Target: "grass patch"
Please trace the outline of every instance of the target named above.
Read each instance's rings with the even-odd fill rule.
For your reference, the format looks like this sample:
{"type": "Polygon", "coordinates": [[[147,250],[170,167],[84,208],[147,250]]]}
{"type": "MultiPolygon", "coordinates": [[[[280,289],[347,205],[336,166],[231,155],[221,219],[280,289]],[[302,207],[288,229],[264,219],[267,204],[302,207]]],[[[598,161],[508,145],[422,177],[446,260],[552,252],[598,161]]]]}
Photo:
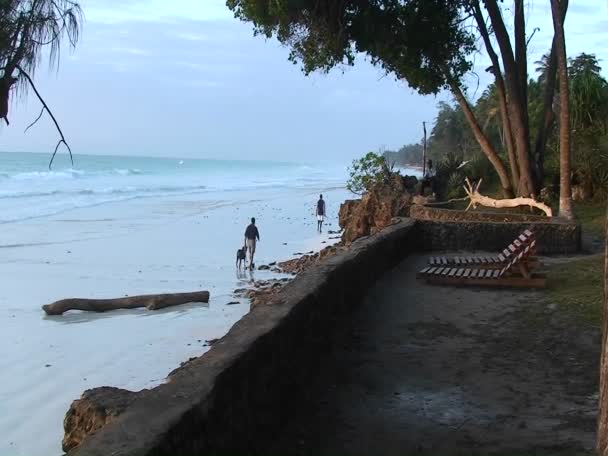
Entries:
{"type": "Polygon", "coordinates": [[[573,207],[576,221],[580,223],[584,233],[588,233],[598,237],[603,238],[605,233],[604,228],[606,217],[606,202],[576,202],[573,207]]]}
{"type": "Polygon", "coordinates": [[[556,304],[559,309],[586,323],[600,327],[602,319],[603,297],[603,282],[604,260],[603,255],[595,255],[591,257],[570,261],[566,263],[550,265],[548,276],[548,286],[544,298],[545,304],[556,304]]]}

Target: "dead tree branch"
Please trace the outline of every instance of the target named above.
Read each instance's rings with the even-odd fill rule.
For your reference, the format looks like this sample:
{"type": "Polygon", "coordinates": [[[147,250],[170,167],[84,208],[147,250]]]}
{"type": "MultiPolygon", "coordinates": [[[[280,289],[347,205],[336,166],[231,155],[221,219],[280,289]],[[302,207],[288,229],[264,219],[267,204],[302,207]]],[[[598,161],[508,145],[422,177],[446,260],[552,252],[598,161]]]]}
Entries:
{"type": "Polygon", "coordinates": [[[78,310],[100,312],[104,312],[119,309],[130,309],[134,308],[145,307],[149,310],[156,310],[172,306],[190,303],[208,303],[210,295],[208,291],[201,291],[197,292],[147,295],[142,295],[111,299],[97,299],[75,298],[59,300],[51,304],[41,306],[47,315],[60,315],[69,310],[78,310]]]}
{"type": "Polygon", "coordinates": [[[25,133],[33,126],[37,123],[42,116],[44,112],[45,108],[43,107],[40,112],[40,113],[36,119],[31,123],[28,125],[24,131],[24,133],[25,133]]]}
{"type": "Polygon", "coordinates": [[[471,183],[467,177],[465,181],[464,189],[469,199],[469,204],[465,210],[469,210],[472,206],[473,210],[479,205],[487,207],[502,208],[512,208],[522,206],[526,206],[534,207],[544,212],[548,217],[552,217],[552,209],[545,204],[537,201],[532,198],[519,197],[517,198],[503,199],[497,200],[481,194],[479,193],[479,189],[482,182],[482,178],[476,183],[471,183]]]}
{"type": "Polygon", "coordinates": [[[17,68],[21,74],[27,79],[34,92],[43,106],[43,111],[46,110],[46,111],[52,119],[61,138],[58,142],[49,163],[49,169],[51,169],[53,161],[60,145],[63,144],[65,145],[69,152],[71,163],[73,167],[73,158],[71,148],[67,142],[58,122],[50,109],[38,91],[32,79],[29,74],[22,69],[18,64],[17,68]]]}

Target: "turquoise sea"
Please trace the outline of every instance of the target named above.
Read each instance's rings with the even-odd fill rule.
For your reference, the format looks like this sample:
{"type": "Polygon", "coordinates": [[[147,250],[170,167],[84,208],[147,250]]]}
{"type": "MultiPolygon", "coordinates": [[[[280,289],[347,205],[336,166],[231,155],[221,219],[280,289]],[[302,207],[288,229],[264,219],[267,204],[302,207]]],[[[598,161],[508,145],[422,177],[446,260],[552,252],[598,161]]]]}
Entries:
{"type": "Polygon", "coordinates": [[[203,199],[226,198],[227,192],[247,191],[252,194],[263,189],[313,188],[320,187],[343,186],[346,174],[345,166],[315,166],[304,164],[264,161],[248,161],[115,156],[75,155],[73,167],[67,155],[57,156],[51,170],[47,169],[51,154],[0,152],[0,223],[12,222],[57,214],[70,210],[141,198],[159,198],[171,196],[200,194],[203,199]]]}

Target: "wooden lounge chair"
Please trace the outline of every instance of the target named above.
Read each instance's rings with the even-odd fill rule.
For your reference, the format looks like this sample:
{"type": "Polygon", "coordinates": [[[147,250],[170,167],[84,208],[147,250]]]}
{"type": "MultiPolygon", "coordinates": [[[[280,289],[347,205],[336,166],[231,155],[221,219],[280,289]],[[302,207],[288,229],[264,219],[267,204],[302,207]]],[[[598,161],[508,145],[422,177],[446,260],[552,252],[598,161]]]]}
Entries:
{"type": "Polygon", "coordinates": [[[489,267],[480,266],[476,268],[468,267],[434,266],[426,267],[417,274],[417,278],[422,279],[432,284],[511,287],[538,288],[544,288],[547,280],[543,274],[531,272],[523,260],[535,247],[537,241],[533,238],[528,245],[522,245],[512,252],[506,265],[500,269],[489,267]]]}
{"type": "MultiPolygon", "coordinates": [[[[528,245],[532,244],[536,245],[534,233],[527,229],[497,255],[458,256],[453,257],[437,256],[429,257],[428,262],[429,266],[444,267],[453,267],[458,266],[466,268],[502,269],[509,261],[514,253],[519,250],[523,249],[528,245]]],[[[521,260],[531,269],[539,268],[542,265],[536,256],[536,248],[528,250],[526,254],[521,260]]]]}

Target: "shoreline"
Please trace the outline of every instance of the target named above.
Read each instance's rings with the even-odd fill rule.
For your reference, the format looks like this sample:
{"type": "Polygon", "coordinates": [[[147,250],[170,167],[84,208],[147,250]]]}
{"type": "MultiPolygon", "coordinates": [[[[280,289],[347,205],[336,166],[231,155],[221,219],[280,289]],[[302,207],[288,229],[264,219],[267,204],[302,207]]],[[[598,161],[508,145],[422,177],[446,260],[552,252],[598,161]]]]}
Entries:
{"type": "MultiPolygon", "coordinates": [[[[6,411],[0,418],[0,432],[7,437],[0,444],[0,453],[21,456],[36,454],[60,454],[63,419],[72,402],[86,390],[103,385],[138,391],[165,383],[168,374],[187,359],[200,356],[210,349],[208,342],[220,338],[250,310],[249,300],[234,297],[234,289],[250,287],[250,277],[239,277],[235,268],[235,251],[242,242],[242,232],[250,216],[255,215],[259,222],[262,240],[255,255],[259,266],[279,259],[292,260],[296,252],[318,251],[326,245],[331,235],[315,233],[314,204],[320,191],[328,197],[328,230],[336,229],[339,204],[349,195],[345,190],[327,190],[331,185],[322,188],[272,189],[230,194],[230,204],[208,205],[199,195],[129,201],[76,210],[69,213],[5,225],[5,243],[14,246],[3,249],[0,273],[13,278],[0,293],[0,324],[5,331],[7,343],[0,349],[0,365],[7,379],[0,397],[6,411]],[[73,297],[109,298],[127,295],[197,291],[207,289],[212,295],[208,305],[185,305],[151,312],[139,309],[114,311],[105,313],[70,312],[60,317],[46,317],[40,307],[56,300],[73,297]],[[41,429],[37,440],[29,438],[33,429],[41,429]],[[35,417],[26,418],[33,407],[38,410],[35,417]]],[[[255,282],[287,277],[265,270],[255,270],[252,274],[255,282]]]]}

